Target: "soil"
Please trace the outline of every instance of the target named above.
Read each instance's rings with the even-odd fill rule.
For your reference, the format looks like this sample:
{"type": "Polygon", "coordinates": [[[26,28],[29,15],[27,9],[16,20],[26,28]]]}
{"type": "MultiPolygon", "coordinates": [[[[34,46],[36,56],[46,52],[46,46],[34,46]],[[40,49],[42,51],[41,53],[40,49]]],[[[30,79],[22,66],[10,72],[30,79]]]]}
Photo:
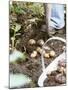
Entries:
{"type": "MultiPolygon", "coordinates": [[[[37,83],[38,79],[42,72],[42,68],[40,59],[40,55],[38,54],[39,55],[35,58],[31,58],[30,55],[33,50],[36,50],[37,46],[37,45],[30,46],[30,44],[28,47],[28,42],[26,43],[27,45],[25,45],[26,49],[27,49],[28,57],[26,60],[27,61],[20,62],[13,64],[11,62],[10,67],[10,72],[13,73],[22,73],[28,75],[30,78],[31,76],[31,78],[35,84],[35,87],[38,87],[37,83]]],[[[54,59],[56,57],[62,53],[63,52],[62,47],[66,45],[65,44],[59,41],[56,40],[52,40],[48,43],[47,44],[50,48],[56,52],[56,56],[52,58],[46,59],[45,60],[45,66],[47,67],[54,59]]],[[[55,83],[55,80],[53,79],[54,82],[51,81],[53,80],[47,81],[45,82],[44,86],[53,86],[56,85],[54,86],[61,85],[59,83],[55,83]]],[[[38,36],[40,39],[40,35],[39,37],[38,35],[42,34],[41,33],[39,34],[34,38],[32,39],[38,40],[38,36]]],[[[26,85],[23,87],[32,87],[32,83],[31,85],[26,85]]],[[[19,46],[19,51],[21,49],[22,50],[21,46],[19,46]]],[[[25,42],[23,42],[19,45],[21,45],[25,42]]],[[[51,76],[51,78],[54,78],[54,76],[51,76]]],[[[23,38],[22,40],[24,40],[23,38]]],[[[25,40],[26,42],[26,39],[25,40]]]]}
{"type": "Polygon", "coordinates": [[[44,86],[56,86],[65,85],[66,83],[66,75],[64,73],[63,75],[59,72],[57,70],[52,72],[50,73],[52,74],[48,75],[48,77],[44,82],[44,86]],[[56,81],[56,77],[58,75],[62,75],[57,79],[56,81]],[[61,79],[61,81],[57,80],[60,79],[61,79]],[[64,78],[64,79],[63,80],[63,78],[64,78]]]}
{"type": "MultiPolygon", "coordinates": [[[[23,52],[24,51],[23,47],[27,48],[26,49],[27,55],[28,53],[28,59],[27,57],[26,61],[14,63],[10,63],[9,68],[10,73],[22,73],[28,75],[33,80],[34,84],[27,85],[19,87],[19,88],[24,87],[22,88],[38,87],[37,83],[38,79],[42,72],[42,68],[40,58],[40,54],[37,54],[39,55],[35,58],[31,58],[30,55],[34,49],[35,51],[38,45],[32,45],[32,46],[28,44],[29,39],[35,39],[36,41],[40,39],[43,39],[45,41],[49,38],[46,32],[41,31],[40,27],[41,27],[40,25],[36,26],[37,25],[33,24],[32,23],[31,28],[27,29],[27,31],[22,31],[21,34],[20,42],[16,47],[18,50],[23,52]]],[[[59,55],[63,52],[62,47],[66,45],[65,44],[59,41],[55,40],[52,40],[48,43],[47,44],[50,48],[56,52],[56,56],[52,58],[46,59],[45,57],[45,65],[46,67],[59,55]]],[[[44,86],[55,86],[60,85],[59,83],[55,82],[54,78],[57,73],[58,75],[58,72],[54,71],[56,74],[51,74],[49,78],[48,76],[48,79],[44,82],[44,86]]],[[[58,34],[58,33],[54,36],[60,36],[58,37],[67,38],[65,37],[65,33],[63,34],[58,34]]]]}

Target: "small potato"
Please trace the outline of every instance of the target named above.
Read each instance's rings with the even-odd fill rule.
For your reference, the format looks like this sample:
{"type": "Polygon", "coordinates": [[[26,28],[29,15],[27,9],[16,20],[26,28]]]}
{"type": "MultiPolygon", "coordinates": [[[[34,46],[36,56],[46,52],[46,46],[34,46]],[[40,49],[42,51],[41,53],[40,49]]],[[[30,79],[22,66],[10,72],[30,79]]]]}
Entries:
{"type": "Polygon", "coordinates": [[[45,41],[41,39],[37,41],[37,44],[41,46],[43,46],[44,42],[45,41]]]}
{"type": "Polygon", "coordinates": [[[35,58],[37,56],[37,52],[35,51],[33,51],[30,56],[30,57],[35,58]]]}
{"type": "Polygon", "coordinates": [[[49,53],[45,53],[44,56],[46,58],[50,58],[49,53]]]}
{"type": "Polygon", "coordinates": [[[58,67],[58,71],[61,73],[63,73],[65,70],[65,68],[63,67],[58,67]]]}
{"type": "Polygon", "coordinates": [[[37,52],[41,54],[43,52],[44,55],[45,53],[44,49],[42,52],[42,49],[39,47],[37,47],[37,52]]]}
{"type": "Polygon", "coordinates": [[[52,57],[56,56],[55,55],[55,50],[54,52],[53,50],[49,52],[49,55],[52,57]]]}
{"type": "Polygon", "coordinates": [[[36,52],[41,52],[43,50],[39,47],[38,46],[36,50],[38,51],[36,52]]]}
{"type": "Polygon", "coordinates": [[[31,45],[37,44],[35,43],[37,42],[33,39],[31,39],[27,42],[31,45]]]}
{"type": "Polygon", "coordinates": [[[46,50],[50,50],[50,47],[46,46],[42,47],[46,50]]]}

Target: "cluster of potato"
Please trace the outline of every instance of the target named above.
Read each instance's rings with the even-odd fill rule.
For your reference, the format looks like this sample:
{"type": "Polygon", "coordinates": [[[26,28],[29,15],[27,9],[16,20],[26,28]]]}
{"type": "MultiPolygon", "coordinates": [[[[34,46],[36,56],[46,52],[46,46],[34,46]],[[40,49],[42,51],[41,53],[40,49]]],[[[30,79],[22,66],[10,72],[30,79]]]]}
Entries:
{"type": "Polygon", "coordinates": [[[42,47],[44,44],[44,40],[40,39],[36,42],[34,39],[31,39],[28,41],[29,45],[33,45],[37,44],[39,46],[35,49],[37,50],[35,50],[31,53],[30,57],[33,58],[37,57],[38,53],[39,54],[41,55],[43,51],[43,53],[44,57],[47,58],[54,57],[56,55],[55,51],[50,49],[51,48],[47,46],[46,45],[42,51],[42,47]]]}
{"type": "Polygon", "coordinates": [[[53,86],[61,84],[66,84],[66,63],[65,59],[62,59],[58,61],[58,63],[57,70],[53,71],[47,75],[48,77],[46,81],[44,83],[45,87],[47,85],[51,86],[55,85],[53,86]]]}
{"type": "Polygon", "coordinates": [[[63,73],[66,74],[66,64],[65,60],[61,60],[63,61],[59,61],[58,64],[58,71],[62,73],[63,75],[63,73]]]}
{"type": "Polygon", "coordinates": [[[55,80],[60,83],[65,83],[66,79],[66,63],[63,59],[62,61],[59,61],[58,64],[58,69],[57,69],[59,73],[59,75],[58,73],[55,77],[55,80]]]}

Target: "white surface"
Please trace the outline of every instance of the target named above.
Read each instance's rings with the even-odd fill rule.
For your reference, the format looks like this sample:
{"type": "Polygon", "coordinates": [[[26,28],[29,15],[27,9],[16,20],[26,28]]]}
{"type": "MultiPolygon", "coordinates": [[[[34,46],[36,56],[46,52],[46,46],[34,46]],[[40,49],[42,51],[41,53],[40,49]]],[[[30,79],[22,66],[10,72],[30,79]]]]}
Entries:
{"type": "MultiPolygon", "coordinates": [[[[9,74],[9,67],[8,68],[9,56],[8,56],[8,52],[9,50],[8,50],[9,45],[8,42],[9,40],[8,39],[9,39],[9,15],[8,12],[9,12],[8,2],[9,0],[0,0],[0,90],[10,90],[7,88],[7,86],[9,82],[9,78],[8,78],[9,77],[8,74],[9,74]]],[[[59,85],[58,87],[45,87],[45,88],[29,88],[29,89],[23,89],[23,90],[41,90],[42,89],[42,90],[45,90],[46,89],[46,90],[51,90],[52,89],[52,90],[57,90],[58,89],[58,90],[68,90],[68,85],[67,86],[62,86],[61,88],[59,85]]],[[[64,3],[65,2],[67,4],[68,3],[68,0],[59,0],[57,1],[57,0],[29,0],[29,1],[41,1],[42,2],[42,1],[46,1],[47,2],[50,1],[50,2],[55,2],[55,1],[58,2],[58,1],[62,3],[64,3]]],[[[67,23],[67,38],[68,38],[68,23],[67,23]]],[[[67,39],[67,47],[68,47],[68,39],[67,39]]],[[[22,89],[14,89],[14,90],[22,90],[22,89]]],[[[68,12],[68,8],[67,8],[67,12],[68,12]]],[[[67,54],[67,58],[68,58],[68,54],[67,54]]],[[[68,82],[68,78],[67,78],[67,82],[68,82]]],[[[68,14],[67,14],[67,17],[68,17],[68,14]]],[[[67,18],[67,21],[68,21],[68,18],[67,18]]],[[[68,75],[68,72],[67,72],[67,75],[68,75]]],[[[67,69],[68,69],[68,66],[67,69]]],[[[67,49],[68,50],[68,48],[67,49]]],[[[28,0],[27,0],[28,1],[28,0]]],[[[68,64],[67,64],[68,65],[68,64]]]]}

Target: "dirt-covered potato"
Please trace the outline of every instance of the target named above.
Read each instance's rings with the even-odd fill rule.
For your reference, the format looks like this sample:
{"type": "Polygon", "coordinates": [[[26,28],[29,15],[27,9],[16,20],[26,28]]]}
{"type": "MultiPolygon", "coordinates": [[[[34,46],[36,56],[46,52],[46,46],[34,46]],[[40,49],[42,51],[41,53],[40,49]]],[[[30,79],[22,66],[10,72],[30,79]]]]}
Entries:
{"type": "Polygon", "coordinates": [[[44,50],[48,50],[49,52],[50,48],[49,46],[44,46],[43,48],[44,50]]]}
{"type": "Polygon", "coordinates": [[[43,54],[45,54],[45,50],[42,51],[42,49],[43,48],[37,47],[37,49],[36,49],[38,53],[42,54],[43,51],[43,54]]]}
{"type": "Polygon", "coordinates": [[[45,53],[44,56],[46,58],[50,58],[49,53],[45,53]]]}
{"type": "Polygon", "coordinates": [[[35,58],[37,55],[37,51],[33,51],[30,56],[31,58],[35,58]]]}
{"type": "Polygon", "coordinates": [[[37,41],[37,44],[41,46],[43,46],[44,42],[45,41],[41,39],[37,41]]]}
{"type": "Polygon", "coordinates": [[[64,73],[65,69],[64,67],[58,67],[58,69],[57,69],[60,73],[64,73]]]}
{"type": "Polygon", "coordinates": [[[50,56],[53,57],[56,55],[55,51],[51,50],[49,53],[50,56]]]}
{"type": "Polygon", "coordinates": [[[37,44],[35,43],[37,42],[33,39],[31,39],[27,42],[31,45],[37,44]]]}

